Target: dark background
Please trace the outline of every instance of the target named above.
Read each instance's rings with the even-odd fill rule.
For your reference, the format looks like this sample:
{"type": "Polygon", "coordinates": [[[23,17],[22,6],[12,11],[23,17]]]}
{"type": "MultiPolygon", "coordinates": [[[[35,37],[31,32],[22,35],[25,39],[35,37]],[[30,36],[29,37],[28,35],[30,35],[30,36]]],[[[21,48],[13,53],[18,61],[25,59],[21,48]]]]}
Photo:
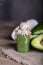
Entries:
{"type": "Polygon", "coordinates": [[[30,19],[35,19],[39,21],[39,22],[43,20],[43,1],[42,3],[43,0],[0,0],[0,20],[13,21],[24,21],[30,19]]]}

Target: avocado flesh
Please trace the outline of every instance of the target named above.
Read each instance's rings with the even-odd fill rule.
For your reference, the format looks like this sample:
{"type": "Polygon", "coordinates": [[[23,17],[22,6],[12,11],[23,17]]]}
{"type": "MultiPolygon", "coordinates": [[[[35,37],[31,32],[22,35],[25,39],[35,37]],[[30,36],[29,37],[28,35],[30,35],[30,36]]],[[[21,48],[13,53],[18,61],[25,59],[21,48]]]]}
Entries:
{"type": "Polygon", "coordinates": [[[41,34],[39,35],[35,38],[32,40],[31,45],[35,48],[41,50],[43,50],[43,41],[41,43],[41,39],[42,41],[43,39],[43,34],[41,34]]]}
{"type": "Polygon", "coordinates": [[[32,35],[36,35],[43,34],[43,23],[39,23],[37,26],[32,29],[32,35]]]}

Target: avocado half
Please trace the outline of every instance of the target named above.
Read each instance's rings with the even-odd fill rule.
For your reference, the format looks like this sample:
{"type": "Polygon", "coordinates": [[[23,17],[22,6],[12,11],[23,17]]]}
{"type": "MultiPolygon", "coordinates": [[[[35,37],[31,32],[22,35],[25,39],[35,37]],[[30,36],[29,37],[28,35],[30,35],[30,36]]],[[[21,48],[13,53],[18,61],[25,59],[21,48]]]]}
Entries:
{"type": "Polygon", "coordinates": [[[43,50],[43,34],[41,34],[39,35],[31,41],[31,45],[35,48],[41,50],[43,50]]]}

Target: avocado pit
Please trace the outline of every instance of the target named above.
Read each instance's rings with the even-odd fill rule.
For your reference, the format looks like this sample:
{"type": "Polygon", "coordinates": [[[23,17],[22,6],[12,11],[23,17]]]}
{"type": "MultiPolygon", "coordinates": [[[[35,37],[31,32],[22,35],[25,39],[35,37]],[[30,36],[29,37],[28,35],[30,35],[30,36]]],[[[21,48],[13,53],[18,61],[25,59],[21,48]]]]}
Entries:
{"type": "Polygon", "coordinates": [[[41,45],[43,45],[43,38],[40,42],[41,45]]]}

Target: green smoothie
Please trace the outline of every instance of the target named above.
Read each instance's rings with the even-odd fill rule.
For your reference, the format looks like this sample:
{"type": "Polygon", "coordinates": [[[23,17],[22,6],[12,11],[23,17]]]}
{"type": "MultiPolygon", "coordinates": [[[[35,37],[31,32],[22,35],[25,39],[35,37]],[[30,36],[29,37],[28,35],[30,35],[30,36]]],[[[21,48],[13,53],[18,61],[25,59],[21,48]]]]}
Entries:
{"type": "Polygon", "coordinates": [[[29,48],[30,40],[29,36],[25,35],[22,35],[18,34],[17,37],[17,51],[20,52],[26,53],[24,52],[29,52],[29,48]]]}

